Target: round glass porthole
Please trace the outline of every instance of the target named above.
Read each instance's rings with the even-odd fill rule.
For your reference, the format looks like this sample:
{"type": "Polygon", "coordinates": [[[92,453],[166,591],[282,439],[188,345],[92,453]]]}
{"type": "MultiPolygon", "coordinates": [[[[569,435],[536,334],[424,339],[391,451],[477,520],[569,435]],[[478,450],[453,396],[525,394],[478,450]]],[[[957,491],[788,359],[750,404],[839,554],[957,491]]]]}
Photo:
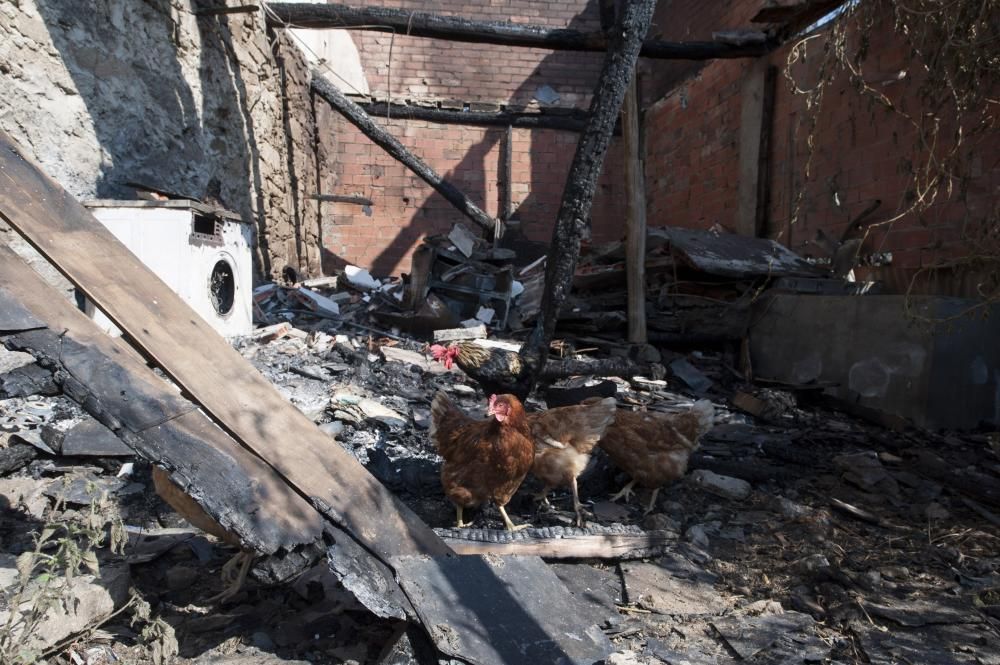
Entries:
{"type": "Polygon", "coordinates": [[[210,275],[209,286],[209,293],[214,309],[222,316],[228,315],[233,309],[235,298],[235,277],[233,268],[228,261],[219,259],[215,264],[210,275]]]}

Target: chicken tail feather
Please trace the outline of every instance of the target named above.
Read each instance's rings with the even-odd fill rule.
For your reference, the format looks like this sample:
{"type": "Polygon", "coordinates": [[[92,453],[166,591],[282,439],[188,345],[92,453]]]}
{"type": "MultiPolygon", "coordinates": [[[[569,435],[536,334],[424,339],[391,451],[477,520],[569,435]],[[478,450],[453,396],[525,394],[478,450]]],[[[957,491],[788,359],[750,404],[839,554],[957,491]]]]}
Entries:
{"type": "Polygon", "coordinates": [[[457,426],[467,423],[470,419],[451,400],[444,391],[438,391],[432,401],[431,406],[431,420],[429,430],[429,434],[439,453],[444,454],[441,445],[441,436],[448,436],[447,431],[452,430],[457,426]]]}

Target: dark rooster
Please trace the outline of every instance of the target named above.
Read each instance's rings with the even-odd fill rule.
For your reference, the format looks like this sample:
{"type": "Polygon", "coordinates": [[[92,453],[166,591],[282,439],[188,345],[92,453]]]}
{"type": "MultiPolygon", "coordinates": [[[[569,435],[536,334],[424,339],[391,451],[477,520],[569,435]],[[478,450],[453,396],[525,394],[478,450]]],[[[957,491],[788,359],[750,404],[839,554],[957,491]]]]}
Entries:
{"type": "Polygon", "coordinates": [[[463,510],[481,505],[491,500],[497,505],[507,529],[513,531],[528,525],[515,527],[504,508],[531,468],[534,460],[534,446],[526,416],[520,401],[512,394],[492,395],[489,400],[488,420],[477,420],[469,417],[456,407],[443,392],[438,392],[432,402],[430,436],[443,460],[441,479],[445,493],[456,507],[457,527],[464,527],[463,510]]]}
{"type": "Polygon", "coordinates": [[[478,383],[486,394],[512,394],[519,400],[525,400],[530,390],[528,370],[518,353],[495,348],[486,348],[470,342],[457,342],[446,347],[441,345],[434,345],[429,348],[435,360],[441,362],[449,369],[455,364],[467,375],[478,383]]]}

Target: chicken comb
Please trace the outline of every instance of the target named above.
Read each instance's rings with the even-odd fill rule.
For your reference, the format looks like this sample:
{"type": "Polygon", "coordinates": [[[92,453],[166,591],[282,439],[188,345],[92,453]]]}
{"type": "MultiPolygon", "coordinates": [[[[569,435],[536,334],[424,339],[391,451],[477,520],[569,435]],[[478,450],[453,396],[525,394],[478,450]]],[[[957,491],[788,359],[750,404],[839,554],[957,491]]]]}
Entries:
{"type": "Polygon", "coordinates": [[[447,348],[441,345],[435,344],[430,347],[430,351],[432,354],[435,360],[440,360],[448,352],[447,348]]]}

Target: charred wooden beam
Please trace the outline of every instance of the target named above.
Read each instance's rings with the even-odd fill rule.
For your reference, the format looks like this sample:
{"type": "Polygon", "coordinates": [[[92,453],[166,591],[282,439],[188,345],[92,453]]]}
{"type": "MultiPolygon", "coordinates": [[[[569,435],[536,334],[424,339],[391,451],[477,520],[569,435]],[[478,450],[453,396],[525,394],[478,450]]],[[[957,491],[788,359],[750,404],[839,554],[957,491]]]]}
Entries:
{"type": "Polygon", "coordinates": [[[632,343],[647,343],[646,304],[646,283],[645,272],[647,224],[644,173],[644,164],[639,119],[638,71],[633,74],[625,99],[622,115],[624,127],[624,171],[626,195],[626,266],[628,301],[628,340],[632,343]]]}
{"type": "Polygon", "coordinates": [[[319,194],[311,196],[312,199],[322,202],[331,202],[348,203],[365,206],[369,206],[373,205],[373,201],[369,198],[357,195],[330,195],[319,194]]]}
{"type": "MultiPolygon", "coordinates": [[[[480,21],[457,17],[379,7],[355,7],[336,4],[306,3],[267,3],[268,21],[272,27],[314,28],[319,29],[348,28],[390,31],[411,36],[474,43],[573,51],[600,52],[611,50],[608,38],[602,32],[584,32],[571,29],[518,24],[507,21],[480,21]]],[[[756,57],[766,54],[774,47],[773,43],[740,45],[712,41],[676,42],[649,40],[641,44],[641,56],[649,58],[683,60],[756,57]]]]}
{"type": "Polygon", "coordinates": [[[358,102],[358,106],[371,116],[430,121],[445,124],[456,124],[480,126],[498,126],[534,129],[551,129],[576,132],[582,131],[586,123],[586,112],[574,109],[563,113],[498,111],[494,112],[466,111],[378,101],[380,102],[358,102]]]}
{"type": "Polygon", "coordinates": [[[636,0],[625,5],[610,35],[611,40],[599,83],[592,97],[588,126],[581,136],[570,168],[547,259],[545,285],[540,314],[535,327],[520,353],[530,375],[524,379],[530,389],[537,381],[547,360],[547,349],[554,333],[560,309],[571,290],[582,239],[590,225],[590,213],[597,184],[614,127],[638,58],[642,38],[648,30],[656,0],[636,0]]]}
{"type": "Polygon", "coordinates": [[[403,146],[397,138],[377,124],[359,105],[352,101],[318,71],[314,69],[312,77],[312,89],[365,135],[426,182],[470,219],[492,234],[501,222],[491,217],[477,206],[455,186],[446,181],[421,159],[403,146]]]}
{"type": "Polygon", "coordinates": [[[505,223],[509,221],[513,213],[512,173],[513,155],[513,126],[508,125],[501,141],[501,154],[498,189],[500,193],[500,217],[505,223]]]}

